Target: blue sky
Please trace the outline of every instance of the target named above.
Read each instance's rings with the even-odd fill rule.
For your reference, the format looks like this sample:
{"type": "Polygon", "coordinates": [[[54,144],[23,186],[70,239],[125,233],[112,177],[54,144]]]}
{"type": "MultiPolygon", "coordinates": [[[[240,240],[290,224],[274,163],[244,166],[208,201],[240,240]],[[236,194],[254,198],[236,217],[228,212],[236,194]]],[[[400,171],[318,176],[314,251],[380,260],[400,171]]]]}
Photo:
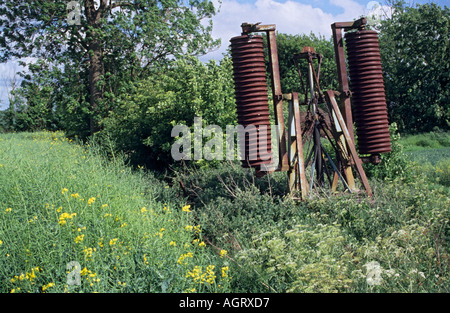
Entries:
{"type": "MultiPolygon", "coordinates": [[[[326,37],[331,37],[331,29],[330,25],[335,22],[351,21],[362,16],[366,16],[371,13],[376,5],[378,6],[378,12],[389,12],[390,7],[387,6],[385,0],[376,1],[370,0],[222,0],[219,12],[213,19],[214,25],[213,36],[222,39],[222,47],[218,50],[201,59],[218,59],[226,49],[229,39],[234,36],[239,35],[241,22],[247,22],[252,23],[261,22],[264,24],[276,24],[278,32],[293,34],[310,33],[320,34],[326,37]]],[[[416,4],[421,4],[433,2],[443,6],[445,5],[450,6],[450,0],[406,0],[406,3],[412,6],[416,4]]],[[[220,0],[214,0],[217,4],[220,0]]]]}
{"type": "MultiPolygon", "coordinates": [[[[375,3],[387,13],[390,7],[385,6],[385,0],[378,1],[368,0],[222,0],[219,7],[219,0],[212,0],[220,10],[213,19],[214,26],[213,37],[222,39],[222,44],[220,48],[201,58],[205,61],[212,59],[220,59],[228,47],[229,39],[240,34],[241,30],[240,25],[244,22],[254,23],[259,22],[266,24],[276,24],[277,30],[284,33],[297,34],[313,32],[331,38],[331,24],[335,22],[351,21],[372,12],[375,3]]],[[[8,80],[14,76],[14,72],[21,69],[16,63],[11,62],[0,65],[0,106],[2,110],[8,106],[7,93],[8,80]]],[[[450,6],[450,0],[406,0],[407,4],[413,5],[433,2],[443,6],[450,6]]]]}

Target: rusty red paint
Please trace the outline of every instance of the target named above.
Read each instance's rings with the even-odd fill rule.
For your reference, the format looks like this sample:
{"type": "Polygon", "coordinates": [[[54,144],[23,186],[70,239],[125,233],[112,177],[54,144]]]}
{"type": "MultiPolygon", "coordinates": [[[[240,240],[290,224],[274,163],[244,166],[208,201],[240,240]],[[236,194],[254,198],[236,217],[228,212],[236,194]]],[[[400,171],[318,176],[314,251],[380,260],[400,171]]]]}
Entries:
{"type": "Polygon", "coordinates": [[[243,35],[231,38],[231,52],[233,63],[236,103],[238,119],[238,123],[245,127],[250,125],[254,125],[255,129],[247,135],[245,142],[245,158],[242,162],[242,167],[249,167],[258,168],[265,164],[270,164],[272,160],[270,120],[266,74],[266,67],[264,58],[263,41],[262,36],[254,35],[243,35]],[[266,144],[262,146],[262,139],[266,144]],[[267,132],[261,132],[261,128],[267,132]]]}
{"type": "Polygon", "coordinates": [[[360,154],[375,154],[391,152],[388,117],[384,85],[380,53],[377,33],[374,31],[364,30],[360,30],[355,32],[349,32],[345,34],[345,39],[346,43],[349,68],[350,83],[352,94],[353,116],[356,126],[356,130],[358,138],[358,149],[360,154]]]}

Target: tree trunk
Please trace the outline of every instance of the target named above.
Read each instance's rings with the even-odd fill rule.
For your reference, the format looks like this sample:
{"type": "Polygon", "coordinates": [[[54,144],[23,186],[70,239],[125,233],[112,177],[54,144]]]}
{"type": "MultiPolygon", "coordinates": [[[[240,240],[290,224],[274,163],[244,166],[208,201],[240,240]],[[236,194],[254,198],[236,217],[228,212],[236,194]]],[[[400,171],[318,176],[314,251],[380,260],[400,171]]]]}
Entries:
{"type": "Polygon", "coordinates": [[[104,66],[102,57],[103,53],[101,46],[98,40],[93,40],[90,45],[90,60],[89,79],[90,101],[90,109],[91,113],[90,122],[90,129],[91,135],[99,130],[97,117],[98,119],[100,113],[99,104],[103,97],[102,89],[99,87],[99,83],[104,73],[104,66]]]}
{"type": "Polygon", "coordinates": [[[104,74],[103,51],[101,42],[98,38],[98,34],[96,32],[99,26],[102,12],[104,8],[103,7],[105,0],[101,1],[101,7],[97,10],[95,9],[94,0],[89,0],[85,2],[85,12],[88,24],[90,28],[86,36],[89,38],[88,45],[88,51],[90,60],[89,69],[89,81],[90,103],[90,109],[91,113],[90,120],[90,131],[91,135],[99,130],[98,119],[100,113],[99,104],[103,97],[103,92],[99,85],[100,80],[104,74]]]}

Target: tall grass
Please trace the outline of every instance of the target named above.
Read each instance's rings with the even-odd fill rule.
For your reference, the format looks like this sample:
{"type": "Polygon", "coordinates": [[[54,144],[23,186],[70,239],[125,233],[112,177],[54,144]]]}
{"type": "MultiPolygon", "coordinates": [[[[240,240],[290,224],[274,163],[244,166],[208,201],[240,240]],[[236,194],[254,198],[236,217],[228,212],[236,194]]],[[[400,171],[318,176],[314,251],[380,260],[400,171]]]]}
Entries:
{"type": "Polygon", "coordinates": [[[87,147],[68,141],[62,133],[41,132],[37,133],[6,134],[0,136],[0,292],[170,292],[227,291],[229,287],[229,275],[226,259],[208,250],[202,238],[202,227],[195,223],[189,206],[171,189],[144,171],[134,172],[123,164],[123,159],[119,157],[105,158],[97,146],[87,147]]]}
{"type": "Polygon", "coordinates": [[[439,131],[435,132],[432,132],[413,135],[407,135],[402,137],[400,141],[403,146],[404,146],[406,151],[429,149],[450,148],[450,132],[439,131]]]}
{"type": "Polygon", "coordinates": [[[286,185],[286,173],[277,173],[261,178],[255,178],[253,172],[230,164],[221,168],[196,171],[190,170],[179,174],[201,210],[195,213],[204,227],[205,235],[219,245],[227,248],[236,262],[233,290],[250,292],[450,292],[450,189],[448,183],[450,175],[450,160],[443,156],[435,165],[411,161],[404,151],[398,135],[394,133],[392,153],[384,155],[380,165],[366,167],[374,194],[372,199],[363,195],[348,194],[334,195],[326,191],[306,202],[296,202],[285,195],[286,185]]]}
{"type": "Polygon", "coordinates": [[[450,292],[450,190],[446,182],[450,173],[441,167],[408,162],[399,145],[395,145],[394,153],[385,157],[386,165],[372,172],[370,183],[374,192],[373,199],[357,194],[332,195],[324,191],[309,201],[298,202],[286,195],[286,173],[276,173],[257,179],[252,171],[231,163],[197,169],[187,168],[174,177],[174,186],[170,187],[143,169],[135,171],[123,164],[123,158],[94,145],[84,146],[69,141],[60,133],[41,132],[32,134],[8,134],[0,136],[0,292],[320,292],[450,292]],[[178,186],[179,180],[184,184],[183,197],[178,186]]]}

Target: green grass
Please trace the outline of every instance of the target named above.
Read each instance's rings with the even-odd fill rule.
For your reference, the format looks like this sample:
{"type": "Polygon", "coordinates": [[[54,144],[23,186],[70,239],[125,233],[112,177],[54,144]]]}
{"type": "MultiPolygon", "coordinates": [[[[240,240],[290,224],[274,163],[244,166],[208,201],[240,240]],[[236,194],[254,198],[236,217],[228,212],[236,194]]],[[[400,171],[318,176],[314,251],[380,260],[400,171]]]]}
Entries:
{"type": "Polygon", "coordinates": [[[412,151],[429,149],[433,149],[450,148],[450,132],[431,132],[427,133],[413,135],[406,135],[400,139],[400,143],[405,147],[405,151],[412,151]]]}
{"type": "Polygon", "coordinates": [[[450,188],[450,132],[430,132],[422,134],[405,136],[399,140],[400,144],[403,145],[406,156],[415,163],[417,167],[421,169],[422,173],[428,177],[430,182],[441,184],[450,188]]]}
{"type": "Polygon", "coordinates": [[[197,206],[202,208],[194,213],[204,227],[205,235],[217,245],[226,248],[239,266],[234,272],[233,290],[245,292],[450,292],[450,211],[450,190],[441,184],[431,184],[418,168],[403,174],[415,176],[408,179],[400,177],[383,181],[371,180],[374,197],[369,199],[363,195],[334,195],[324,192],[305,202],[297,202],[276,194],[286,188],[285,172],[257,179],[252,172],[228,165],[217,169],[207,169],[197,172],[188,171],[186,175],[181,177],[189,190],[196,194],[197,206]]]}
{"type": "Polygon", "coordinates": [[[196,224],[186,203],[173,190],[142,170],[135,173],[118,157],[107,160],[96,146],[86,147],[70,142],[60,133],[41,132],[37,133],[4,134],[0,136],[0,292],[159,292],[228,291],[229,279],[226,269],[227,262],[207,247],[202,239],[201,226],[196,224]]]}
{"type": "Polygon", "coordinates": [[[407,135],[399,140],[400,144],[403,145],[405,153],[410,157],[410,159],[420,164],[430,163],[432,165],[437,165],[441,160],[450,159],[450,132],[431,132],[415,135],[407,135]]]}
{"type": "Polygon", "coordinates": [[[397,144],[393,154],[383,157],[383,165],[369,172],[373,198],[355,194],[333,195],[325,191],[304,202],[299,202],[285,196],[287,186],[284,172],[257,178],[252,171],[230,163],[196,169],[190,168],[178,172],[170,186],[143,169],[135,171],[123,164],[123,159],[94,145],[84,146],[68,141],[62,133],[38,132],[0,135],[0,292],[314,292],[450,292],[450,211],[449,164],[446,157],[436,160],[436,164],[411,162],[397,144]],[[80,263],[80,285],[69,285],[75,273],[72,264],[80,263]],[[189,197],[184,198],[179,187],[181,180],[189,197]]]}

